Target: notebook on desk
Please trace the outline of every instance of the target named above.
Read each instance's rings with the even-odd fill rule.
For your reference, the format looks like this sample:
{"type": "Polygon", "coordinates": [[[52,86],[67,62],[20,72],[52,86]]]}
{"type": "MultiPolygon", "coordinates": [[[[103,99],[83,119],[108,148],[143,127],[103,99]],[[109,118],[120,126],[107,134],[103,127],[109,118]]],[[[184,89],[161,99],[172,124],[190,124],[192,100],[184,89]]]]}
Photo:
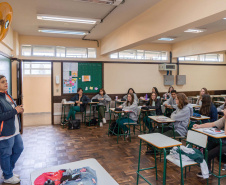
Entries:
{"type": "Polygon", "coordinates": [[[209,134],[216,135],[216,134],[220,134],[224,133],[224,130],[219,130],[215,128],[207,128],[202,130],[204,131],[202,132],[205,132],[209,134]]]}

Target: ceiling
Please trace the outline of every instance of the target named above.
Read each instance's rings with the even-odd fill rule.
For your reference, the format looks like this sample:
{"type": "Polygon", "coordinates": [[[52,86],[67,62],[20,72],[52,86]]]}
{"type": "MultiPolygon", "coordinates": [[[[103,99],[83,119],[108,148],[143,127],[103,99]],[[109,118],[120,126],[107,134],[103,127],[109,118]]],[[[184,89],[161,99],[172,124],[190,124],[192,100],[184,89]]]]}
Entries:
{"type": "MultiPolygon", "coordinates": [[[[38,32],[38,28],[49,28],[69,30],[84,31],[90,31],[93,27],[93,25],[73,23],[65,23],[61,22],[47,21],[37,20],[37,14],[43,14],[63,16],[102,19],[116,6],[109,5],[85,2],[80,2],[77,0],[6,0],[12,7],[14,12],[12,25],[13,29],[21,35],[47,36],[58,37],[82,38],[82,36],[65,35],[59,34],[54,34],[42,33],[38,32]]],[[[146,10],[161,0],[139,0],[139,4],[137,0],[125,0],[124,4],[121,4],[101,23],[96,26],[89,35],[86,36],[87,39],[100,39],[113,31],[120,26],[132,19],[146,10]]],[[[1,3],[5,1],[0,0],[1,3]]]]}

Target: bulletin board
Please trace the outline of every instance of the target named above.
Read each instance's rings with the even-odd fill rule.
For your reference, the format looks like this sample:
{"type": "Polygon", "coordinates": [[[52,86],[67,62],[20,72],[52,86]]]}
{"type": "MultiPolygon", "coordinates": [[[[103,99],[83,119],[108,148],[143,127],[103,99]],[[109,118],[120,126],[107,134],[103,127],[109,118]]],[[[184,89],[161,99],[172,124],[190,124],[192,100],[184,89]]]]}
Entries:
{"type": "Polygon", "coordinates": [[[99,92],[99,89],[102,88],[102,63],[78,63],[74,62],[68,63],[70,62],[64,62],[63,65],[63,94],[68,94],[77,93],[77,89],[80,87],[82,88],[84,93],[95,93],[99,92]]]}
{"type": "Polygon", "coordinates": [[[6,77],[8,84],[8,90],[9,94],[12,94],[11,85],[11,60],[8,58],[1,55],[0,56],[0,75],[4,75],[6,77]]]}

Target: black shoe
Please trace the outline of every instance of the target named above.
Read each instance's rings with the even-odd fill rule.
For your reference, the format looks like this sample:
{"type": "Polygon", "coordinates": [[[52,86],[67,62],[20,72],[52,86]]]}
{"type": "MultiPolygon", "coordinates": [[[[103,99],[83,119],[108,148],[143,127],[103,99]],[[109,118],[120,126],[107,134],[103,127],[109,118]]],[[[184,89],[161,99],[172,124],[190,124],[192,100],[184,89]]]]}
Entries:
{"type": "MultiPolygon", "coordinates": [[[[196,174],[198,177],[203,178],[203,176],[201,172],[200,172],[196,174]]],[[[211,176],[212,175],[209,171],[209,176],[211,176]]]]}

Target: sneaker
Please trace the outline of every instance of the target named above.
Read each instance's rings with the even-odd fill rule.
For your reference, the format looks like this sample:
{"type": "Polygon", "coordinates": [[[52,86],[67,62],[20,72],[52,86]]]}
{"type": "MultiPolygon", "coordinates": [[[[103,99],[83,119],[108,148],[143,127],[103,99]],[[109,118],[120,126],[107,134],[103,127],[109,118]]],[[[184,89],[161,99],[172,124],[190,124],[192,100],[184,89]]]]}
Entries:
{"type": "MultiPolygon", "coordinates": [[[[14,173],[13,172],[13,176],[17,177],[19,180],[20,176],[14,173]]],[[[2,173],[1,179],[4,179],[4,177],[2,173]]]]}
{"type": "Polygon", "coordinates": [[[105,124],[106,123],[106,119],[104,117],[103,119],[103,123],[105,124]]]}
{"type": "Polygon", "coordinates": [[[100,123],[100,127],[103,127],[103,123],[101,121],[100,123]]]}
{"type": "MultiPolygon", "coordinates": [[[[200,172],[196,174],[198,177],[203,178],[203,176],[201,172],[200,172]]],[[[211,176],[212,175],[209,171],[209,176],[211,176]]]]}
{"type": "Polygon", "coordinates": [[[20,181],[21,180],[14,176],[8,179],[4,180],[4,183],[15,184],[19,183],[20,181]]]}

